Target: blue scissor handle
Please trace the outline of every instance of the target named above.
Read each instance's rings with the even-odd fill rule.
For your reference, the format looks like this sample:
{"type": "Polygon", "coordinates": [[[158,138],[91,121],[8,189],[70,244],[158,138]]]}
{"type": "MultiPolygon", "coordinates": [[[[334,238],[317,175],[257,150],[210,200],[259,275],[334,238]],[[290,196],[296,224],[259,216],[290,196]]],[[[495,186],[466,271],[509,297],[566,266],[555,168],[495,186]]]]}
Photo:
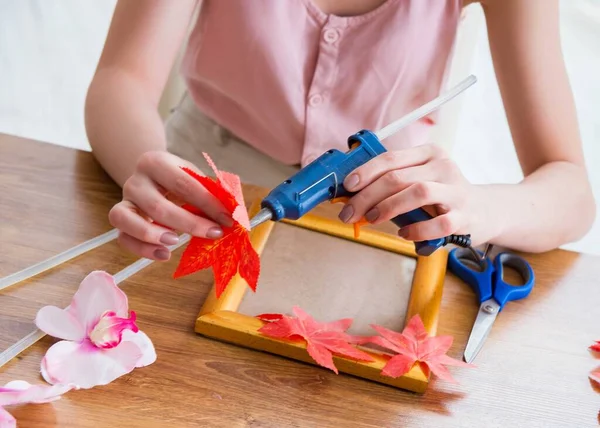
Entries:
{"type": "Polygon", "coordinates": [[[533,288],[535,280],[534,272],[529,263],[519,256],[505,252],[498,255],[492,264],[490,258],[485,259],[483,268],[474,260],[471,252],[465,248],[455,248],[448,255],[448,267],[450,271],[473,288],[477,295],[480,304],[493,297],[499,305],[501,310],[507,302],[524,298],[528,296],[533,288]],[[521,285],[514,285],[507,283],[503,280],[504,266],[510,267],[516,270],[525,282],[521,285]]]}
{"type": "MultiPolygon", "coordinates": [[[[493,291],[492,287],[494,270],[494,266],[489,258],[486,258],[484,262],[484,268],[482,269],[473,258],[472,254],[468,248],[456,248],[449,252],[448,261],[448,266],[449,270],[466,283],[476,292],[478,300],[481,303],[493,297],[493,291]]],[[[483,254],[480,251],[481,257],[483,254]]]]}
{"type": "Polygon", "coordinates": [[[533,270],[528,262],[522,258],[514,254],[504,252],[497,255],[494,261],[494,271],[493,275],[494,291],[494,298],[500,304],[500,311],[507,302],[521,299],[527,297],[533,288],[535,282],[535,278],[533,270]],[[514,285],[507,283],[503,280],[504,266],[510,267],[516,270],[523,279],[525,283],[518,285],[514,285]]]}

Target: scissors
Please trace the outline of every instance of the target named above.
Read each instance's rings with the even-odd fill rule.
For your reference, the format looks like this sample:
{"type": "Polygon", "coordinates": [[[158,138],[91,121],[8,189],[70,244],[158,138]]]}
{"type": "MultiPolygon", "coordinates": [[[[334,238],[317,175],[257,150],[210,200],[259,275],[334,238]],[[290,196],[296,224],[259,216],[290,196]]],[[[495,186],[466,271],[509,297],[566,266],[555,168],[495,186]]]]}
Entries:
{"type": "Polygon", "coordinates": [[[497,255],[493,261],[487,256],[488,249],[479,260],[475,260],[473,250],[466,248],[456,248],[449,253],[448,260],[449,270],[466,283],[476,292],[480,304],[479,311],[470,334],[464,354],[464,358],[467,363],[472,362],[481,349],[486,339],[489,334],[498,314],[503,308],[507,302],[522,299],[528,296],[533,288],[535,280],[534,272],[529,263],[524,259],[512,253],[504,252],[497,255]],[[505,266],[516,270],[524,281],[519,285],[509,284],[503,280],[505,266]]]}

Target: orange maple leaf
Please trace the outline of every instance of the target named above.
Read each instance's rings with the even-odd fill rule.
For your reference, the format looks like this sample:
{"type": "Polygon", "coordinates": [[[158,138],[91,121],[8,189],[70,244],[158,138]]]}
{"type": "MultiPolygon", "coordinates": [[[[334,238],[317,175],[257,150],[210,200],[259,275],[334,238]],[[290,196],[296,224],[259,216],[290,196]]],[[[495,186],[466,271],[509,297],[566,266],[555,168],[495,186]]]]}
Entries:
{"type": "Polygon", "coordinates": [[[351,359],[361,361],[374,361],[371,356],[353,346],[354,338],[345,331],[352,325],[352,319],[348,318],[326,323],[318,322],[298,307],[294,307],[293,311],[296,316],[292,317],[279,314],[264,314],[256,317],[267,323],[257,331],[264,335],[275,338],[285,338],[293,340],[305,340],[307,345],[307,351],[316,363],[337,373],[339,373],[333,362],[333,353],[351,359]]]}
{"type": "MultiPolygon", "coordinates": [[[[239,272],[240,276],[245,279],[251,289],[255,292],[260,272],[260,261],[258,255],[252,246],[248,233],[249,225],[248,216],[244,203],[240,181],[238,176],[217,170],[214,164],[208,155],[204,154],[207,161],[217,176],[216,180],[198,174],[188,168],[181,168],[187,173],[201,183],[233,216],[233,227],[223,227],[223,236],[216,240],[197,237],[192,237],[181,258],[173,277],[178,278],[212,266],[214,272],[216,296],[220,297],[235,274],[239,272]]],[[[181,207],[197,215],[202,215],[202,211],[196,207],[186,204],[181,207]]]]}
{"type": "Polygon", "coordinates": [[[453,340],[452,336],[429,336],[419,315],[414,315],[409,321],[403,331],[399,333],[377,325],[371,326],[381,335],[362,338],[356,343],[366,343],[370,342],[397,353],[389,359],[382,371],[382,375],[393,377],[399,377],[409,372],[415,364],[418,364],[427,377],[431,373],[444,380],[454,383],[457,383],[445,366],[454,366],[473,367],[473,365],[452,358],[446,355],[452,344],[453,340]]]}

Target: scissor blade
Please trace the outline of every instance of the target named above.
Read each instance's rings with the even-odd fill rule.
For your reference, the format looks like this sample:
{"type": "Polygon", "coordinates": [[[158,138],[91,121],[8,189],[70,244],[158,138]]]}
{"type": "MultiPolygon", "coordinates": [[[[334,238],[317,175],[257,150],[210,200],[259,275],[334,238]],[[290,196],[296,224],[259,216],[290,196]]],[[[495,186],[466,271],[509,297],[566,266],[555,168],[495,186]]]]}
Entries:
{"type": "Polygon", "coordinates": [[[467,363],[471,363],[475,358],[481,349],[490,332],[499,311],[500,307],[494,299],[490,299],[483,302],[480,306],[479,311],[472,329],[464,354],[464,358],[467,363]]]}

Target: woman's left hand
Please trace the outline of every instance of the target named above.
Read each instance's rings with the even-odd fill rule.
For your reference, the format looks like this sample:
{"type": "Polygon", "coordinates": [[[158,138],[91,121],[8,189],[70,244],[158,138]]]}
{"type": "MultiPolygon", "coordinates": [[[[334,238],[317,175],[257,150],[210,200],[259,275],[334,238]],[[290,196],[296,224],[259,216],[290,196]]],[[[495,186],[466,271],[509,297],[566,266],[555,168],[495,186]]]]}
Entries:
{"type": "Polygon", "coordinates": [[[399,230],[399,235],[407,240],[418,241],[441,238],[453,234],[471,234],[474,246],[486,242],[494,237],[493,225],[486,213],[490,208],[486,206],[485,195],[480,186],[472,185],[463,175],[455,162],[450,159],[440,147],[433,145],[423,145],[418,147],[384,153],[354,171],[344,180],[344,186],[348,191],[357,192],[341,211],[339,217],[344,223],[353,223],[364,217],[372,224],[378,224],[415,209],[424,207],[435,217],[430,220],[412,224],[399,230]]]}

